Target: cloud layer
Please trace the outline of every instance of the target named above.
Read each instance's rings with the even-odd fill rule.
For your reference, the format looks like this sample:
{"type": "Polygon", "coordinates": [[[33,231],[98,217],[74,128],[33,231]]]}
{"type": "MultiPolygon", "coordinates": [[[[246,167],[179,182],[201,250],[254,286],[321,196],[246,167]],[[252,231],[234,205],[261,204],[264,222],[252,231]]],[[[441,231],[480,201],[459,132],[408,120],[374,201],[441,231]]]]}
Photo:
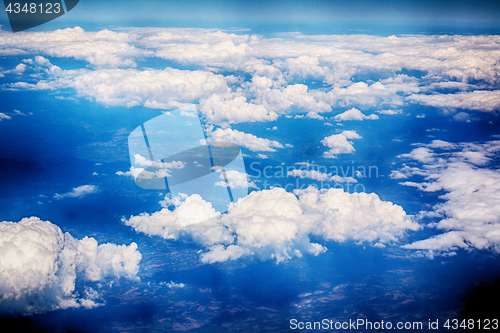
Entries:
{"type": "Polygon", "coordinates": [[[193,103],[199,104],[199,110],[210,123],[224,125],[235,123],[276,120],[282,114],[293,112],[307,114],[309,118],[322,119],[335,109],[349,109],[336,116],[337,120],[378,119],[373,113],[367,117],[363,112],[367,109],[392,109],[415,103],[450,110],[493,112],[500,107],[498,84],[499,63],[498,36],[421,36],[383,37],[360,35],[338,36],[334,35],[310,36],[299,34],[283,34],[268,38],[256,35],[243,35],[208,29],[153,28],[133,29],[123,32],[105,30],[90,33],[76,27],[52,32],[32,32],[16,35],[0,31],[0,41],[4,54],[36,56],[0,73],[10,79],[3,89],[73,89],[82,97],[88,97],[106,105],[142,106],[163,109],[174,108],[193,103]],[[93,67],[76,69],[63,69],[52,65],[45,57],[67,57],[85,61],[93,67]],[[144,68],[138,65],[146,57],[164,59],[179,64],[178,68],[144,68]],[[303,79],[323,83],[319,88],[303,84],[303,79]],[[376,80],[358,80],[373,73],[376,80]],[[23,74],[32,71],[36,74],[26,78],[23,74]],[[195,69],[180,69],[188,65],[195,69]]]}

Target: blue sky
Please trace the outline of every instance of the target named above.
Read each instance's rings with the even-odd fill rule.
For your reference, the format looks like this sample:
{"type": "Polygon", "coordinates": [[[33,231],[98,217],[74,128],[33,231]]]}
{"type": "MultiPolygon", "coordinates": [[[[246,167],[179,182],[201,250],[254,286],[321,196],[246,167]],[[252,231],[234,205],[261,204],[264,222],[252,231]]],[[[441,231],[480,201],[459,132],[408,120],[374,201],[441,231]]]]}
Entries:
{"type": "Polygon", "coordinates": [[[0,31],[0,234],[0,323],[48,331],[108,332],[189,329],[208,332],[264,330],[288,331],[290,319],[347,321],[365,317],[373,321],[425,321],[472,315],[475,319],[491,316],[490,302],[469,299],[478,284],[485,284],[486,298],[493,296],[500,273],[500,158],[499,5],[495,2],[429,1],[263,2],[130,2],[81,1],[68,15],[20,34],[0,31]],[[242,151],[224,174],[212,172],[202,192],[199,181],[174,190],[139,188],[134,180],[139,173],[152,178],[151,164],[182,174],[191,158],[174,162],[160,155],[204,143],[202,136],[209,142],[230,142],[242,151]],[[197,135],[182,143],[163,135],[171,117],[197,135]],[[229,205],[227,186],[241,199],[229,205]],[[146,137],[158,160],[148,160],[146,137]]]}
{"type": "MultiPolygon", "coordinates": [[[[81,0],[75,10],[45,26],[48,30],[77,25],[87,29],[93,29],[107,27],[142,26],[165,26],[217,28],[242,27],[253,27],[259,25],[279,25],[285,29],[302,29],[306,26],[314,26],[316,30],[326,34],[330,28],[346,31],[373,29],[379,33],[385,33],[391,29],[405,33],[411,33],[405,27],[419,28],[422,32],[446,28],[453,26],[491,32],[496,30],[500,21],[500,6],[497,1],[408,1],[370,1],[366,0],[344,1],[321,1],[317,0],[307,1],[242,1],[238,0],[220,1],[143,1],[139,2],[130,0],[117,2],[92,0],[81,0]]],[[[2,12],[0,24],[8,27],[5,11],[2,12]]],[[[34,28],[41,31],[45,28],[34,28]]]]}

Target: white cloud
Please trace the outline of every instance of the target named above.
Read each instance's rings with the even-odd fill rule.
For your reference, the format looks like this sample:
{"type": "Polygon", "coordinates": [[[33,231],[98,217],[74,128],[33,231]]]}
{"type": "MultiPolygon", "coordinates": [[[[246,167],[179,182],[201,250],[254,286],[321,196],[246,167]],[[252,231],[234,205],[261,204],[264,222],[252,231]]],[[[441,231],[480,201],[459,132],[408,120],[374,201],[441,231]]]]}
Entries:
{"type": "Polygon", "coordinates": [[[323,154],[327,158],[335,158],[339,154],[349,154],[355,151],[352,141],[347,140],[350,139],[362,139],[355,131],[344,131],[340,134],[332,135],[324,138],[320,143],[327,147],[331,149],[323,154]]]}
{"type": "Polygon", "coordinates": [[[80,240],[75,239],[68,233],[63,233],[59,227],[47,221],[41,221],[38,217],[23,218],[20,222],[0,222],[0,255],[2,259],[0,263],[0,312],[19,314],[29,314],[69,308],[90,308],[102,305],[99,301],[100,294],[87,285],[91,282],[101,281],[105,278],[117,279],[121,277],[136,279],[141,255],[137,250],[137,245],[132,242],[129,246],[123,245],[115,245],[109,243],[98,245],[96,239],[86,237],[80,240]],[[81,286],[85,288],[85,293],[77,292],[81,286]]]}
{"type": "Polygon", "coordinates": [[[470,249],[490,249],[500,253],[500,173],[498,169],[488,169],[487,167],[494,157],[497,157],[500,150],[500,141],[493,141],[481,144],[469,143],[454,144],[436,140],[427,146],[441,152],[431,151],[427,148],[416,148],[426,150],[425,154],[407,154],[403,155],[423,163],[421,167],[404,167],[400,172],[407,178],[419,176],[424,178],[420,181],[409,181],[401,184],[415,187],[422,191],[430,192],[445,191],[440,197],[444,202],[435,205],[431,211],[423,211],[419,214],[424,217],[431,217],[441,219],[438,223],[429,225],[444,232],[436,236],[415,242],[404,247],[410,249],[425,250],[429,256],[453,253],[457,248],[470,249]]]}
{"type": "MultiPolygon", "coordinates": [[[[203,98],[207,98],[216,92],[222,94],[230,91],[223,76],[200,70],[194,71],[173,69],[168,67],[162,70],[110,69],[89,70],[85,69],[56,72],[57,78],[50,84],[55,87],[67,87],[75,89],[79,95],[94,98],[97,102],[109,105],[121,105],[126,106],[143,105],[155,108],[158,103],[160,108],[176,108],[188,103],[197,102],[203,98]]],[[[215,118],[219,115],[216,110],[211,117],[215,118]]]]}
{"type": "MultiPolygon", "coordinates": [[[[181,289],[186,287],[186,284],[182,283],[176,283],[172,281],[171,281],[165,285],[171,289],[181,289]]],[[[160,284],[162,284],[161,282],[160,284]]]]}
{"type": "Polygon", "coordinates": [[[348,130],[343,130],[345,131],[342,131],[341,135],[345,136],[348,139],[362,139],[362,138],[357,132],[348,130]]]}
{"type": "Polygon", "coordinates": [[[180,113],[181,116],[194,117],[198,117],[196,116],[198,115],[193,112],[188,112],[184,110],[181,110],[180,113]]]}
{"type": "Polygon", "coordinates": [[[412,221],[406,214],[402,207],[386,201],[382,201],[375,193],[347,193],[340,189],[333,189],[320,191],[308,189],[296,191],[304,208],[305,214],[309,213],[313,214],[319,212],[324,216],[314,228],[314,232],[328,239],[343,241],[350,239],[358,241],[376,242],[381,244],[395,242],[404,234],[405,230],[417,230],[421,227],[412,221]]]}
{"type": "Polygon", "coordinates": [[[240,93],[237,94],[231,93],[225,94],[213,94],[206,98],[200,100],[200,110],[205,116],[209,122],[219,124],[227,124],[243,122],[268,121],[272,121],[278,119],[278,113],[267,108],[261,105],[250,102],[249,103],[247,98],[240,93]]]}
{"type": "Polygon", "coordinates": [[[402,154],[397,157],[404,158],[408,158],[416,160],[422,162],[429,162],[434,160],[434,155],[430,149],[422,147],[418,148],[416,148],[412,150],[409,154],[402,154]]]}
{"type": "MultiPolygon", "coordinates": [[[[130,167],[129,171],[124,172],[120,171],[118,171],[117,170],[116,175],[132,177],[135,179],[143,172],[146,170],[142,168],[138,168],[130,167]]],[[[152,174],[153,174],[149,179],[153,178],[157,178],[157,174],[151,172],[147,172],[142,176],[146,178],[147,180],[151,173],[152,174]]],[[[158,173],[158,179],[160,175],[158,173]]]]}
{"type": "Polygon", "coordinates": [[[3,119],[7,120],[11,119],[11,117],[3,113],[0,113],[0,121],[5,120],[3,119]]]}
{"type": "MultiPolygon", "coordinates": [[[[185,235],[189,235],[206,250],[200,256],[201,262],[212,263],[220,261],[235,260],[242,257],[251,256],[265,260],[272,259],[278,262],[294,257],[300,257],[305,253],[317,255],[327,250],[323,245],[311,242],[309,236],[318,236],[326,240],[332,240],[340,242],[351,240],[361,243],[384,244],[396,243],[408,230],[417,230],[421,227],[412,221],[400,206],[381,200],[376,194],[356,193],[347,193],[340,189],[318,190],[312,186],[305,190],[298,190],[293,194],[279,188],[253,192],[230,206],[228,213],[220,216],[207,225],[198,227],[181,229],[175,221],[175,213],[165,208],[150,215],[145,213],[122,220],[126,224],[132,226],[136,231],[168,238],[176,239],[185,235]]],[[[197,214],[193,209],[190,214],[197,214]]]]}
{"type": "Polygon", "coordinates": [[[284,148],[283,145],[276,141],[272,141],[267,139],[259,138],[253,135],[228,128],[224,129],[219,128],[216,130],[208,133],[208,140],[211,142],[231,142],[243,147],[250,149],[252,151],[260,151],[273,152],[276,150],[273,148],[284,148]]]}
{"type": "Polygon", "coordinates": [[[123,223],[134,228],[137,232],[141,232],[150,235],[158,235],[165,239],[174,239],[178,238],[180,225],[176,213],[171,211],[167,208],[163,208],[163,209],[152,214],[144,213],[136,216],[132,216],[128,219],[122,219],[123,223]]]}
{"type": "Polygon", "coordinates": [[[72,191],[62,194],[55,193],[54,198],[59,199],[70,197],[76,198],[80,198],[84,196],[92,193],[96,193],[98,189],[97,186],[91,185],[82,185],[80,186],[75,188],[74,187],[72,191]]]}
{"type": "Polygon", "coordinates": [[[431,143],[426,145],[426,146],[430,148],[449,149],[454,149],[458,146],[456,144],[448,142],[441,140],[433,140],[431,143]]]}
{"type": "Polygon", "coordinates": [[[453,116],[453,120],[458,121],[463,121],[470,122],[470,118],[468,113],[462,112],[460,112],[453,116]]]}
{"type": "Polygon", "coordinates": [[[25,64],[21,63],[22,64],[19,64],[12,70],[14,73],[21,74],[26,70],[27,66],[25,64]]]}
{"type": "Polygon", "coordinates": [[[402,112],[402,110],[398,109],[400,110],[383,110],[377,111],[381,114],[388,115],[394,115],[401,114],[402,112]]]}
{"type": "Polygon", "coordinates": [[[236,245],[230,245],[226,247],[222,245],[215,245],[211,247],[209,252],[203,253],[201,257],[201,261],[205,263],[209,263],[222,262],[230,260],[236,260],[248,253],[243,247],[236,245]]]}
{"type": "Polygon", "coordinates": [[[216,186],[225,187],[230,186],[230,188],[241,188],[245,189],[250,188],[257,188],[256,184],[252,182],[248,181],[248,174],[244,173],[234,170],[225,170],[225,176],[220,171],[220,178],[223,180],[215,183],[216,186]],[[228,177],[229,184],[226,183],[224,177],[228,177]]]}
{"type": "Polygon", "coordinates": [[[81,27],[77,27],[49,32],[33,32],[20,35],[18,34],[1,34],[0,39],[5,49],[22,49],[32,52],[39,52],[49,56],[60,57],[70,57],[81,60],[85,60],[94,65],[103,66],[135,66],[135,61],[131,58],[150,54],[150,51],[138,49],[131,44],[132,38],[126,33],[119,33],[108,30],[104,30],[97,32],[85,32],[81,27]]]}
{"type": "Polygon", "coordinates": [[[349,110],[335,116],[334,119],[337,121],[356,120],[361,121],[366,119],[375,120],[380,118],[377,115],[373,114],[369,116],[364,115],[362,112],[355,108],[353,108],[349,110]]]}
{"type": "Polygon", "coordinates": [[[309,118],[314,119],[322,120],[326,119],[324,117],[319,115],[318,113],[310,111],[306,116],[309,118]]]}
{"type": "MultiPolygon", "coordinates": [[[[398,106],[403,104],[402,98],[396,94],[402,88],[395,84],[396,88],[388,89],[380,82],[376,82],[370,86],[364,82],[356,82],[345,88],[335,87],[332,89],[331,94],[336,97],[338,106],[344,107],[352,105],[369,106],[374,107],[378,105],[383,105],[398,106]]],[[[379,119],[378,118],[369,118],[372,119],[379,119]]]]}
{"type": "Polygon", "coordinates": [[[174,169],[183,169],[185,166],[185,162],[178,161],[174,161],[166,163],[159,161],[151,161],[147,159],[139,154],[134,154],[134,164],[144,167],[151,167],[154,171],[145,171],[145,168],[140,167],[136,168],[132,166],[130,167],[129,171],[125,172],[120,171],[116,172],[117,175],[124,176],[130,176],[136,179],[140,174],[141,179],[145,179],[164,178],[172,175],[168,172],[174,169]]]}

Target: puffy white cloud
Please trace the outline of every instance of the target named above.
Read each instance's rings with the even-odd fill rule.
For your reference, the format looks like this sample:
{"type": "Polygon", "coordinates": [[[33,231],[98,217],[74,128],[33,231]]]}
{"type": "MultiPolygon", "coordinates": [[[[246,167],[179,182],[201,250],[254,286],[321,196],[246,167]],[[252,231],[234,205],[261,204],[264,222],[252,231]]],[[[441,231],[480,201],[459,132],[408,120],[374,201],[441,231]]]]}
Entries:
{"type": "Polygon", "coordinates": [[[405,230],[419,230],[421,227],[410,219],[401,206],[382,200],[374,193],[347,193],[340,189],[318,190],[309,189],[295,191],[298,195],[306,214],[313,214],[320,212],[323,217],[314,228],[314,233],[321,235],[327,239],[342,241],[349,239],[360,241],[374,242],[381,244],[395,242],[404,234],[405,230]]]}
{"type": "MultiPolygon", "coordinates": [[[[393,106],[403,105],[403,99],[395,93],[407,87],[400,87],[400,85],[392,84],[396,88],[388,89],[380,82],[375,83],[370,86],[364,82],[356,82],[346,88],[334,87],[331,92],[336,98],[339,106],[344,107],[352,105],[369,106],[374,106],[385,104],[393,106]]],[[[379,119],[377,118],[369,118],[372,119],[379,119]]]]}
{"type": "Polygon", "coordinates": [[[472,249],[490,249],[500,252],[500,173],[498,169],[491,169],[487,168],[493,157],[497,157],[500,150],[500,141],[491,141],[483,144],[467,143],[454,144],[436,140],[427,146],[441,152],[431,151],[427,148],[418,148],[427,150],[423,157],[419,154],[406,154],[402,156],[416,160],[424,164],[420,167],[404,167],[400,172],[407,178],[419,176],[424,178],[420,181],[409,181],[401,184],[415,187],[423,191],[430,192],[445,191],[440,197],[444,202],[435,205],[431,211],[423,211],[419,213],[424,217],[431,217],[440,219],[438,223],[429,225],[443,231],[443,233],[425,240],[421,240],[405,246],[404,248],[424,250],[431,256],[446,253],[453,253],[457,248],[472,249]]]}
{"type": "Polygon", "coordinates": [[[86,284],[108,278],[117,279],[123,277],[130,279],[136,279],[141,255],[137,250],[137,245],[132,242],[129,246],[106,243],[99,245],[95,239],[86,237],[80,240],[75,239],[68,233],[63,233],[59,227],[47,221],[43,221],[36,217],[23,218],[20,222],[0,222],[0,255],[2,259],[0,263],[0,312],[18,314],[27,314],[43,312],[59,309],[76,308],[81,307],[90,308],[102,305],[98,299],[100,295],[86,284]],[[84,294],[77,292],[82,285],[85,289],[84,294]]]}
{"type": "Polygon", "coordinates": [[[84,196],[92,193],[96,193],[98,190],[97,186],[93,185],[82,185],[80,186],[75,188],[74,187],[72,191],[62,194],[55,193],[54,198],[59,199],[70,197],[75,198],[80,198],[84,196]]]}
{"type": "Polygon", "coordinates": [[[361,111],[355,108],[346,111],[342,113],[335,116],[334,119],[338,121],[356,120],[361,121],[367,119],[375,120],[380,118],[377,115],[373,114],[369,116],[364,115],[361,111]]]}
{"type": "MultiPolygon", "coordinates": [[[[235,260],[242,257],[251,256],[265,260],[272,259],[278,262],[294,257],[300,257],[305,253],[317,255],[327,250],[323,245],[310,242],[310,235],[340,242],[351,240],[361,243],[369,243],[379,246],[396,243],[409,230],[417,230],[421,227],[413,222],[400,206],[381,200],[376,194],[356,193],[347,193],[340,189],[318,190],[312,186],[307,189],[290,193],[280,188],[274,188],[270,190],[255,191],[230,206],[227,214],[221,215],[207,224],[181,229],[175,220],[175,213],[166,209],[150,214],[145,213],[122,220],[126,224],[132,226],[136,231],[168,238],[177,238],[188,235],[207,250],[200,257],[202,262],[211,263],[220,261],[235,260]]],[[[197,214],[193,209],[190,214],[197,214]]]]}
{"type": "Polygon", "coordinates": [[[324,117],[319,115],[318,113],[310,111],[306,116],[309,118],[314,119],[322,120],[326,119],[324,117]]]}
{"type": "Polygon", "coordinates": [[[331,149],[323,154],[327,158],[335,158],[339,154],[349,154],[355,151],[353,144],[353,142],[347,139],[361,139],[362,137],[358,135],[355,131],[344,131],[340,134],[332,135],[324,138],[321,142],[322,144],[327,147],[331,149]]]}
{"type": "Polygon", "coordinates": [[[250,149],[252,151],[262,151],[273,152],[276,150],[273,148],[284,148],[283,145],[276,141],[272,141],[267,139],[259,138],[253,135],[228,128],[224,129],[219,128],[214,131],[208,132],[208,140],[212,142],[231,142],[243,147],[250,149]]]}

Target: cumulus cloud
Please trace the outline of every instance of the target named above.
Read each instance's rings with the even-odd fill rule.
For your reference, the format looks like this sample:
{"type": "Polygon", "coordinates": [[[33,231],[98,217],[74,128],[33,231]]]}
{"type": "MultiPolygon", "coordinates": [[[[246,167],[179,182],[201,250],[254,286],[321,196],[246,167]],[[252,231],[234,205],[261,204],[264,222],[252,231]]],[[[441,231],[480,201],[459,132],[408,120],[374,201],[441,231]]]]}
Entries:
{"type": "Polygon", "coordinates": [[[208,134],[208,140],[212,142],[231,142],[243,147],[247,148],[252,151],[261,151],[272,152],[277,151],[273,148],[284,148],[284,146],[277,141],[273,141],[266,139],[260,138],[253,135],[228,128],[224,129],[219,128],[214,131],[210,131],[208,134]]]}
{"type": "Polygon", "coordinates": [[[138,279],[137,274],[141,257],[136,244],[132,243],[128,246],[108,243],[99,245],[95,239],[87,237],[80,240],[75,239],[68,233],[63,233],[59,227],[47,221],[43,221],[36,217],[23,218],[20,222],[0,222],[0,254],[2,258],[0,262],[0,312],[16,314],[28,314],[44,312],[58,309],[77,308],[92,308],[103,304],[98,299],[102,296],[92,288],[90,283],[106,279],[117,279],[121,278],[138,279]]]}
{"type": "Polygon", "coordinates": [[[353,142],[347,139],[361,139],[362,137],[354,131],[344,131],[340,134],[332,135],[324,138],[320,143],[327,147],[331,149],[323,154],[327,158],[335,158],[339,154],[349,154],[355,151],[353,144],[353,142]]]}
{"type": "MultiPolygon", "coordinates": [[[[250,256],[265,260],[273,259],[279,262],[294,257],[300,257],[304,254],[318,255],[327,250],[325,246],[310,241],[310,236],[318,236],[324,239],[340,242],[351,240],[361,243],[369,243],[379,246],[396,243],[409,230],[417,230],[421,227],[413,222],[400,206],[381,200],[376,194],[356,193],[348,193],[340,189],[319,190],[313,187],[291,193],[279,188],[252,192],[247,196],[232,204],[227,213],[219,216],[208,225],[181,229],[175,220],[175,213],[165,208],[152,214],[145,213],[122,220],[126,225],[130,225],[137,231],[172,239],[190,237],[206,249],[200,256],[201,262],[210,263],[237,259],[243,257],[250,256]]],[[[177,209],[183,208],[185,201],[177,209]]]]}
{"type": "Polygon", "coordinates": [[[96,193],[98,190],[97,186],[91,185],[82,185],[80,186],[75,188],[74,187],[72,191],[62,194],[55,193],[54,198],[59,199],[61,199],[69,197],[74,198],[80,198],[87,195],[92,193],[96,193]]]}
{"type": "Polygon", "coordinates": [[[422,147],[414,149],[413,153],[401,155],[402,158],[413,159],[422,165],[413,167],[404,166],[399,173],[394,174],[392,178],[410,178],[420,177],[412,181],[405,181],[403,185],[415,187],[422,191],[429,192],[445,192],[440,197],[444,202],[435,205],[431,211],[423,211],[419,214],[423,217],[437,218],[439,222],[428,225],[444,232],[439,235],[403,246],[409,249],[426,250],[428,255],[433,256],[437,254],[452,253],[458,248],[467,249],[489,249],[500,253],[500,171],[496,168],[488,168],[494,158],[497,158],[500,151],[500,141],[492,141],[484,143],[464,143],[456,144],[436,140],[427,146],[434,150],[422,147]]]}
{"type": "Polygon", "coordinates": [[[367,119],[375,120],[380,118],[378,116],[373,114],[369,116],[364,115],[362,112],[355,108],[353,108],[349,110],[335,116],[334,119],[338,121],[356,120],[361,121],[367,119]]]}
{"type": "Polygon", "coordinates": [[[147,213],[142,213],[136,216],[132,216],[128,219],[122,219],[122,222],[126,225],[131,226],[134,230],[150,235],[158,235],[165,239],[174,239],[178,238],[180,225],[176,213],[164,207],[162,210],[151,214],[147,213]]]}

